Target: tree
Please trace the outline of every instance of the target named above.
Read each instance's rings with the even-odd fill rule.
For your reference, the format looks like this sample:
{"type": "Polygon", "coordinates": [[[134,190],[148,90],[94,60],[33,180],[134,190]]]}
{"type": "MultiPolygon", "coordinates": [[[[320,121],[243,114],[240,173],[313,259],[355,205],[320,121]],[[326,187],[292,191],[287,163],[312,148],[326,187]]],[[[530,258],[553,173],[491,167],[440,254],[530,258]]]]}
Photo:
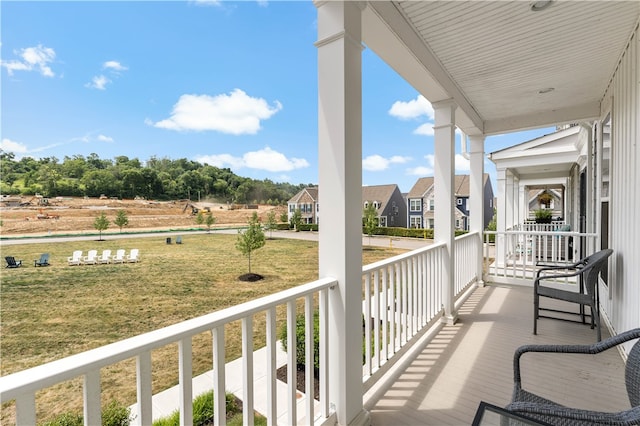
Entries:
{"type": "Polygon", "coordinates": [[[100,234],[99,240],[101,241],[102,240],[101,235],[102,231],[107,229],[109,225],[110,221],[107,218],[105,213],[103,212],[95,219],[94,224],[94,228],[99,231],[99,236],[100,234]]]}
{"type": "Polygon", "coordinates": [[[288,214],[285,212],[283,212],[280,217],[280,221],[284,223],[286,223],[288,220],[288,214]]]}
{"type": "Polygon", "coordinates": [[[290,224],[294,229],[297,233],[299,231],[299,227],[302,223],[302,216],[301,211],[298,207],[294,212],[290,220],[290,224]]]}
{"type": "Polygon", "coordinates": [[[378,217],[377,210],[371,201],[369,202],[363,211],[364,219],[363,218],[364,223],[363,224],[365,232],[369,235],[369,245],[372,245],[370,240],[373,233],[378,225],[378,217]]]}
{"type": "Polygon", "coordinates": [[[272,236],[272,230],[277,228],[277,223],[275,211],[271,210],[267,215],[267,219],[265,225],[265,230],[266,228],[269,232],[269,237],[271,240],[272,236]]]}
{"type": "Polygon", "coordinates": [[[121,232],[122,232],[122,228],[127,225],[129,223],[127,214],[125,210],[118,210],[116,214],[116,217],[114,221],[114,224],[119,227],[120,231],[121,232]]]}
{"type": "Polygon", "coordinates": [[[249,227],[243,232],[239,230],[238,233],[238,237],[236,243],[236,248],[244,255],[248,257],[249,274],[251,274],[251,253],[265,245],[265,236],[260,223],[257,213],[255,211],[249,221],[249,227]]]}
{"type": "Polygon", "coordinates": [[[205,219],[203,214],[201,210],[200,212],[198,212],[195,219],[197,224],[199,225],[203,225],[205,223],[205,219]]]}
{"type": "Polygon", "coordinates": [[[213,224],[215,224],[217,219],[213,216],[211,212],[209,212],[204,219],[204,223],[207,227],[207,232],[210,232],[210,229],[213,224]]]}

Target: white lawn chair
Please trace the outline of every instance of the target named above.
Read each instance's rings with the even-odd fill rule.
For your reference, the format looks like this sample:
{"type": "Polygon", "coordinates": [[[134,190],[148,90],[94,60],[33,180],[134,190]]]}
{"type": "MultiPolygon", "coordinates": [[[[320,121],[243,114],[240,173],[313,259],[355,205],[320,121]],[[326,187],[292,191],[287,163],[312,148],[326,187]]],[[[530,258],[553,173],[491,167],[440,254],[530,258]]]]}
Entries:
{"type": "Polygon", "coordinates": [[[115,263],[124,263],[125,259],[125,250],[123,249],[119,249],[115,252],[117,253],[112,257],[112,262],[115,263]]]}
{"type": "Polygon", "coordinates": [[[82,250],[77,250],[73,252],[72,256],[68,257],[68,264],[71,265],[81,265],[82,263],[83,256],[82,255],[82,250]]]}
{"type": "Polygon", "coordinates": [[[83,263],[86,264],[96,264],[98,255],[97,254],[97,250],[89,250],[87,255],[83,259],[83,263]]]}
{"type": "Polygon", "coordinates": [[[107,250],[109,249],[103,251],[101,255],[98,259],[98,263],[103,264],[109,264],[111,261],[111,250],[107,250]]]}
{"type": "Polygon", "coordinates": [[[135,262],[139,262],[140,258],[139,257],[139,249],[132,249],[130,253],[126,258],[127,262],[131,262],[131,263],[135,262]]]}

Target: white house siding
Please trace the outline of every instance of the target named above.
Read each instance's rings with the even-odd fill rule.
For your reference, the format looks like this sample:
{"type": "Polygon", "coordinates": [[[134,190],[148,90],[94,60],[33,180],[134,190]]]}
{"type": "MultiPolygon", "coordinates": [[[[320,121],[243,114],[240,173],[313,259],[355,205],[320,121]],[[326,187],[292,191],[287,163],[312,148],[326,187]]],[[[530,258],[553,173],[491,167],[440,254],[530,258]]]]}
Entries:
{"type": "Polygon", "coordinates": [[[637,26],[633,36],[623,55],[602,103],[602,117],[611,112],[612,121],[610,205],[609,218],[610,246],[614,251],[614,258],[610,271],[611,295],[605,293],[601,297],[613,326],[617,332],[640,326],[640,223],[638,216],[640,209],[640,155],[637,144],[640,143],[640,62],[638,32],[637,26]]]}

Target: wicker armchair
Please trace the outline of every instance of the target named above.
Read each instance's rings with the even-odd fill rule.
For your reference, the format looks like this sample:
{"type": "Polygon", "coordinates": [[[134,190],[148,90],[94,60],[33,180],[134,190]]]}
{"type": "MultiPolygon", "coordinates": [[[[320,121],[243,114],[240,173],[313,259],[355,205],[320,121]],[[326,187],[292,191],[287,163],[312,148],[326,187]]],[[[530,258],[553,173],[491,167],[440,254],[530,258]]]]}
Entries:
{"type": "Polygon", "coordinates": [[[511,403],[505,409],[519,413],[531,418],[555,425],[640,425],[640,340],[634,344],[628,355],[625,371],[625,379],[627,392],[632,409],[619,412],[599,412],[566,407],[522,389],[520,369],[520,357],[528,352],[596,354],[628,341],[640,338],[640,327],[620,334],[591,345],[525,345],[517,349],[514,356],[514,389],[511,403]]]}
{"type": "Polygon", "coordinates": [[[599,305],[597,285],[600,272],[606,266],[608,258],[612,253],[612,249],[603,249],[572,264],[557,266],[549,266],[538,269],[534,283],[534,315],[533,334],[537,334],[537,321],[540,317],[562,319],[554,317],[540,315],[541,310],[569,313],[567,312],[540,307],[540,297],[544,297],[566,301],[580,305],[580,313],[584,324],[584,306],[590,306],[591,327],[597,329],[597,340],[601,341],[601,332],[599,312],[599,305]],[[561,289],[546,284],[568,279],[576,276],[581,282],[579,292],[561,289]]]}

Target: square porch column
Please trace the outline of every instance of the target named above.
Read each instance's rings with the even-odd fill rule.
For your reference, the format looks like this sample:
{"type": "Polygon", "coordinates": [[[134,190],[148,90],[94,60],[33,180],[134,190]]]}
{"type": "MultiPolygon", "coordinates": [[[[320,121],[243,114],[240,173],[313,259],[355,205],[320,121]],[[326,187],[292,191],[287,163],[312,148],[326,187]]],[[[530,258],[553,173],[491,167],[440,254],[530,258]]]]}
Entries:
{"type": "Polygon", "coordinates": [[[318,85],[319,189],[322,199],[322,220],[319,233],[319,276],[337,278],[338,286],[329,292],[329,393],[331,409],[335,411],[339,425],[370,425],[369,413],[363,409],[362,360],[362,208],[361,200],[362,182],[362,123],[361,16],[363,3],[328,1],[315,3],[318,11],[318,85]]]}
{"type": "Polygon", "coordinates": [[[484,136],[469,136],[470,148],[469,152],[470,168],[470,225],[469,232],[478,232],[480,241],[478,246],[482,249],[478,253],[478,257],[477,262],[478,266],[477,277],[477,285],[484,286],[482,265],[483,261],[483,235],[485,219],[484,184],[484,136]]]}
{"type": "Polygon", "coordinates": [[[442,284],[445,319],[447,324],[453,324],[457,319],[457,314],[454,310],[455,278],[454,269],[455,265],[454,248],[455,230],[454,226],[455,220],[454,178],[455,174],[455,114],[456,104],[451,100],[444,100],[432,104],[434,111],[434,155],[435,159],[434,176],[435,211],[434,216],[434,243],[446,243],[446,253],[444,257],[443,279],[442,284]]]}

